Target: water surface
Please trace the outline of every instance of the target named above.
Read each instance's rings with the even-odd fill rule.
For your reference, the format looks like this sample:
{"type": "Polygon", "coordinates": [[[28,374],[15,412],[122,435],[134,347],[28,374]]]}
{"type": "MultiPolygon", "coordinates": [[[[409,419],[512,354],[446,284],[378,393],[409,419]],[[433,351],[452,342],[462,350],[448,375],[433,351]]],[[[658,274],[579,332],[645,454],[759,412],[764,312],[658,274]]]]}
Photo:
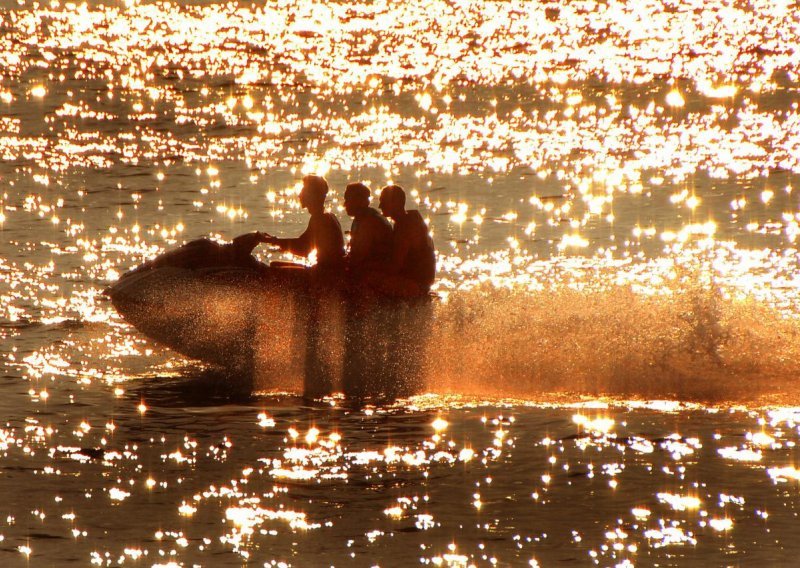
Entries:
{"type": "Polygon", "coordinates": [[[575,2],[275,3],[3,2],[0,12],[0,331],[2,345],[0,554],[8,565],[226,565],[278,563],[293,565],[436,565],[788,563],[795,558],[797,360],[800,139],[797,5],[787,2],[575,2]],[[390,407],[356,409],[340,398],[306,404],[294,373],[269,376],[252,397],[232,397],[226,381],[142,337],[116,314],[100,292],[124,271],[161,251],[202,235],[225,240],[252,229],[295,235],[308,221],[295,198],[303,173],[322,173],[332,184],[331,203],[346,228],[341,192],[347,181],[404,185],[428,221],[439,249],[439,304],[426,352],[425,395],[390,407]]]}

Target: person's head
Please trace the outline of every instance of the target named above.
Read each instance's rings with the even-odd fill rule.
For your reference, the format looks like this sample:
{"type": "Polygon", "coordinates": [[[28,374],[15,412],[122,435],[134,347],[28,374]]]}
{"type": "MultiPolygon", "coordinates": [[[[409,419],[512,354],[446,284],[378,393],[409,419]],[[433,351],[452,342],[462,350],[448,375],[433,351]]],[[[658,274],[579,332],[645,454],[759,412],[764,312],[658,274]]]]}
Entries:
{"type": "Polygon", "coordinates": [[[406,197],[405,192],[399,185],[389,185],[382,189],[380,196],[379,206],[384,216],[395,220],[401,216],[405,211],[405,207],[406,197]]]}
{"type": "Polygon", "coordinates": [[[370,197],[370,190],[366,185],[360,182],[355,182],[347,185],[344,194],[344,205],[346,212],[349,216],[353,217],[365,208],[369,207],[370,197]]]}
{"type": "Polygon", "coordinates": [[[315,175],[306,175],[303,179],[303,187],[299,195],[300,205],[310,210],[320,210],[324,208],[324,202],[328,192],[328,186],[327,182],[323,177],[315,175]]]}

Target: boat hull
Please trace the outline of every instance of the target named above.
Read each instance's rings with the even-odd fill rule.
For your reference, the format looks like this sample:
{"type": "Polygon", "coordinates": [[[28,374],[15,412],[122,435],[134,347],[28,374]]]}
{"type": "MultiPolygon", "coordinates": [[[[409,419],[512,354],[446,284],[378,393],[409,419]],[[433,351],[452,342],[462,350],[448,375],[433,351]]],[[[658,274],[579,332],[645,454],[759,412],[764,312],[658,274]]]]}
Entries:
{"type": "Polygon", "coordinates": [[[392,399],[421,391],[427,330],[431,321],[432,305],[428,298],[412,301],[380,298],[329,278],[323,279],[311,269],[270,267],[241,255],[233,262],[216,248],[226,245],[205,245],[213,255],[204,254],[196,244],[172,251],[126,274],[105,291],[117,311],[141,333],[183,355],[223,369],[261,390],[302,390],[310,398],[341,391],[352,397],[392,399]],[[200,268],[188,268],[192,258],[213,260],[200,268]],[[228,264],[215,265],[219,259],[228,264]]]}

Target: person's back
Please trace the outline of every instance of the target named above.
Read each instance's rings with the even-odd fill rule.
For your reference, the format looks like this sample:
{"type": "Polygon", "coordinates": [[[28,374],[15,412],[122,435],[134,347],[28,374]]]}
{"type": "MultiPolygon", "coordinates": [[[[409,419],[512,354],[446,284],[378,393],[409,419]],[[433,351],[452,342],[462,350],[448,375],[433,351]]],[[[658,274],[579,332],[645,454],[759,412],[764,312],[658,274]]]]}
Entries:
{"type": "Polygon", "coordinates": [[[386,277],[374,279],[374,287],[387,295],[401,297],[419,297],[428,293],[435,279],[436,262],[434,245],[426,223],[418,211],[405,211],[405,192],[400,186],[392,185],[381,190],[380,207],[384,215],[395,222],[393,238],[392,254],[386,269],[386,277]]]}
{"type": "Polygon", "coordinates": [[[387,263],[392,252],[393,236],[393,230],[389,221],[373,208],[367,207],[361,211],[355,216],[352,224],[349,257],[351,267],[358,269],[366,268],[373,269],[378,269],[387,263]]]}
{"type": "Polygon", "coordinates": [[[343,235],[340,223],[334,214],[325,211],[324,205],[328,190],[327,182],[319,176],[304,176],[303,181],[303,188],[299,196],[301,205],[308,210],[311,215],[308,226],[300,236],[295,238],[279,238],[265,234],[261,241],[278,247],[282,250],[300,256],[308,257],[312,251],[316,250],[316,265],[322,268],[339,268],[343,266],[345,252],[343,235]]]}
{"type": "Polygon", "coordinates": [[[342,265],[345,254],[344,239],[340,223],[334,214],[329,212],[324,212],[311,215],[307,230],[298,240],[308,233],[305,249],[310,250],[316,250],[317,265],[321,267],[336,267],[342,265]]]}
{"type": "Polygon", "coordinates": [[[418,210],[410,210],[396,220],[394,231],[394,243],[393,247],[395,251],[405,251],[402,257],[398,257],[399,265],[396,271],[399,275],[412,280],[427,292],[435,280],[436,262],[434,244],[424,220],[418,210]]]}

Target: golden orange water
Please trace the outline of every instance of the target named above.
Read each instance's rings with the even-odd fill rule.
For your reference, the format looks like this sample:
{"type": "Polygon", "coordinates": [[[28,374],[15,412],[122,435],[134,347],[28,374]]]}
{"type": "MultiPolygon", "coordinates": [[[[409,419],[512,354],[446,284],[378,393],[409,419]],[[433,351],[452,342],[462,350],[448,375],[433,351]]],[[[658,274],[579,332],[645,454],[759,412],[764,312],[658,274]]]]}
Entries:
{"type": "Polygon", "coordinates": [[[0,554],[3,565],[376,564],[387,565],[712,564],[786,564],[796,557],[792,515],[797,503],[798,266],[800,137],[797,5],[787,1],[313,3],[295,0],[265,3],[37,2],[0,0],[0,332],[3,370],[0,436],[0,554]],[[226,240],[255,228],[286,236],[299,232],[308,220],[297,199],[302,174],[324,174],[332,184],[331,205],[347,228],[340,192],[348,181],[404,185],[430,226],[440,252],[437,313],[426,348],[425,395],[391,408],[350,409],[339,397],[304,407],[288,374],[270,377],[269,387],[289,394],[231,400],[228,385],[137,333],[116,314],[100,292],[131,266],[190,239],[205,236],[226,240]]]}

